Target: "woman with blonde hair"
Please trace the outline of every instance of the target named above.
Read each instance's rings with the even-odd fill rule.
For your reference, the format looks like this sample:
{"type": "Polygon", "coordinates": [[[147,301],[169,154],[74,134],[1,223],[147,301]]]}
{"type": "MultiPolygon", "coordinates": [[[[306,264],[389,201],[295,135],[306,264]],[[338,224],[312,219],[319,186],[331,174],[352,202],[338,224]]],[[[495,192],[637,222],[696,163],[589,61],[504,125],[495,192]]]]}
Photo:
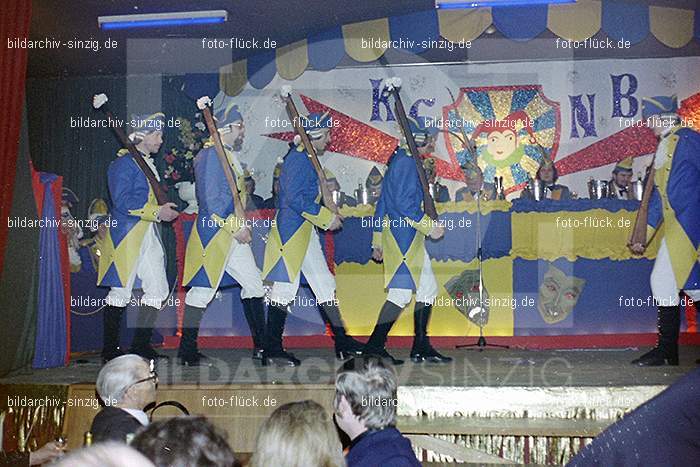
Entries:
{"type": "Polygon", "coordinates": [[[329,416],[320,404],[310,400],[285,404],[276,409],[264,423],[259,432],[256,445],[256,450],[251,460],[250,467],[345,467],[345,463],[340,442],[335,428],[329,416]]]}

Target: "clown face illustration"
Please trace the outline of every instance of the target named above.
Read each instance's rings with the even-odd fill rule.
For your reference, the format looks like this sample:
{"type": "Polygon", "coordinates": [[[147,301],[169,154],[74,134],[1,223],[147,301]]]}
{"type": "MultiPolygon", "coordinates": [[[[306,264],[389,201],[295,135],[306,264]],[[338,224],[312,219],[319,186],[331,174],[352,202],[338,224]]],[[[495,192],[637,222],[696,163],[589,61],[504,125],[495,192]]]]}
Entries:
{"type": "Polygon", "coordinates": [[[542,283],[539,288],[538,309],[544,321],[549,324],[555,324],[567,318],[571,313],[576,304],[585,284],[585,280],[571,276],[568,276],[563,272],[551,264],[549,269],[545,272],[542,283]]]}
{"type": "Polygon", "coordinates": [[[504,160],[510,156],[514,152],[518,145],[517,141],[517,137],[514,131],[510,130],[504,130],[503,132],[495,131],[489,133],[487,141],[487,149],[494,159],[498,161],[504,160]]]}

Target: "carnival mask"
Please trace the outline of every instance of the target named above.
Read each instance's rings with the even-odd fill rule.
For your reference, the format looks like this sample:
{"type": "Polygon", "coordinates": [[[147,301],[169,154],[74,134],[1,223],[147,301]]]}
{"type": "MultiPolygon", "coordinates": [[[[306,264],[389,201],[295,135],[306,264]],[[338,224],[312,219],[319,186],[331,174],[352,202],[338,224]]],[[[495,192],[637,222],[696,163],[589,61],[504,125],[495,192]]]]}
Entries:
{"type": "Polygon", "coordinates": [[[551,264],[549,268],[545,273],[542,282],[539,288],[538,309],[544,321],[549,324],[555,324],[567,318],[571,313],[576,304],[585,284],[585,280],[571,276],[568,276],[563,272],[551,264]]]}

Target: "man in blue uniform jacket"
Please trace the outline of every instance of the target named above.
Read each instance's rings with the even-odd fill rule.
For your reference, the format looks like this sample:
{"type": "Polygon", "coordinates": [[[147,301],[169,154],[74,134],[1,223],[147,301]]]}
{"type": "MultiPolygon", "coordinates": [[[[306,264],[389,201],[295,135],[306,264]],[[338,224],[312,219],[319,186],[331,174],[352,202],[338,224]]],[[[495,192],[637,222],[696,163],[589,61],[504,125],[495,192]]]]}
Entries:
{"type": "Polygon", "coordinates": [[[164,114],[159,113],[135,116],[129,137],[140,154],[131,154],[126,151],[120,151],[121,156],[110,164],[108,171],[108,181],[110,196],[112,202],[111,221],[105,237],[100,243],[101,253],[98,266],[98,285],[110,287],[103,313],[104,319],[104,337],[102,355],[104,362],[123,354],[119,348],[119,333],[121,317],[129,302],[136,277],[140,278],[144,294],[140,301],[139,317],[130,352],[148,359],[164,357],[155,352],[150,344],[154,324],[161,306],[170,293],[165,268],[165,254],[157,226],[161,221],[170,222],[178,216],[174,203],[158,204],[153,190],[135,158],[142,158],[155,178],[161,181],[151,155],[158,153],[162,143],[162,135],[165,122],[164,114]]]}
{"type": "MultiPolygon", "coordinates": [[[[263,359],[265,316],[263,298],[265,293],[260,271],[256,264],[250,244],[252,238],[251,231],[245,219],[239,219],[235,215],[233,196],[211,137],[194,159],[196,192],[199,209],[196,221],[188,240],[183,275],[183,285],[190,287],[185,300],[182,336],[178,353],[182,363],[189,366],[198,366],[203,356],[198,349],[197,343],[199,328],[204,312],[219,288],[230,285],[234,279],[241,287],[241,298],[244,314],[250,329],[254,346],[253,359],[263,359]]],[[[241,150],[245,133],[243,117],[231,98],[217,98],[214,102],[214,115],[226,156],[227,170],[231,170],[241,202],[245,207],[250,193],[246,191],[246,172],[236,154],[241,150]]]]}
{"type": "MultiPolygon", "coordinates": [[[[415,362],[431,361],[437,363],[450,362],[451,358],[439,354],[430,344],[427,333],[433,303],[438,294],[438,287],[424,243],[426,236],[438,241],[444,234],[444,228],[438,223],[433,222],[423,211],[423,191],[415,161],[404,147],[397,147],[389,161],[389,166],[383,182],[383,186],[373,221],[374,232],[372,241],[373,259],[384,262],[384,283],[389,293],[381,310],[375,327],[365,347],[365,354],[389,358],[396,365],[404,362],[393,357],[384,349],[388,334],[404,307],[411,301],[414,292],[416,296],[414,316],[415,335],[410,358],[415,362]]],[[[409,123],[421,157],[434,152],[437,130],[409,118],[409,123]]]]}
{"type": "Polygon", "coordinates": [[[351,440],[349,451],[346,457],[348,467],[413,467],[421,465],[414,453],[410,441],[396,429],[397,393],[397,379],[393,368],[385,366],[381,359],[370,357],[368,358],[355,358],[348,361],[339,369],[336,376],[334,406],[335,420],[339,428],[345,432],[351,440]]]}
{"type": "MultiPolygon", "coordinates": [[[[266,246],[263,273],[266,280],[273,282],[268,310],[268,341],[262,363],[278,360],[287,365],[296,366],[301,362],[282,348],[282,335],[289,304],[295,299],[299,285],[301,272],[305,276],[315,296],[323,321],[332,328],[334,338],[336,357],[343,359],[361,352],[362,345],[347,335],[335,297],[336,284],[335,279],[329,269],[322,249],[316,228],[333,231],[342,227],[342,218],[321,205],[319,178],[313,166],[309,155],[302,145],[291,147],[285,158],[281,169],[277,213],[266,246]]],[[[318,155],[322,155],[329,142],[333,121],[325,114],[312,113],[301,121],[318,155]]]]}
{"type": "MultiPolygon", "coordinates": [[[[649,205],[647,239],[651,238],[655,230],[664,225],[663,234],[650,279],[653,297],[658,307],[658,342],[656,347],[631,363],[641,366],[678,365],[678,341],[680,330],[679,294],[682,289],[693,301],[700,301],[700,264],[699,260],[700,232],[700,134],[692,129],[679,125],[678,109],[676,97],[660,96],[643,100],[642,116],[660,139],[655,158],[654,190],[649,205]]],[[[642,254],[645,249],[645,245],[635,244],[630,247],[635,253],[642,254]]]]}

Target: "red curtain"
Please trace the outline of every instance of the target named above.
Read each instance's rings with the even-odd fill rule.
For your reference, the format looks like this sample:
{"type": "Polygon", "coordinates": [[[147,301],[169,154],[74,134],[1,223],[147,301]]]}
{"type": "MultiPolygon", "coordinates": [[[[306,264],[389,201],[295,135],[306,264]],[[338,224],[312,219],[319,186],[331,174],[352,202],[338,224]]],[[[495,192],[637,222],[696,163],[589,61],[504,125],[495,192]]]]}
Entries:
{"type": "Polygon", "coordinates": [[[25,84],[28,50],[22,48],[8,47],[8,40],[13,41],[27,39],[31,16],[31,0],[0,0],[0,37],[2,41],[0,48],[0,107],[3,111],[3,116],[0,120],[0,272],[2,272],[8,225],[6,219],[10,214],[18,151],[18,147],[20,131],[24,106],[25,84]]]}

